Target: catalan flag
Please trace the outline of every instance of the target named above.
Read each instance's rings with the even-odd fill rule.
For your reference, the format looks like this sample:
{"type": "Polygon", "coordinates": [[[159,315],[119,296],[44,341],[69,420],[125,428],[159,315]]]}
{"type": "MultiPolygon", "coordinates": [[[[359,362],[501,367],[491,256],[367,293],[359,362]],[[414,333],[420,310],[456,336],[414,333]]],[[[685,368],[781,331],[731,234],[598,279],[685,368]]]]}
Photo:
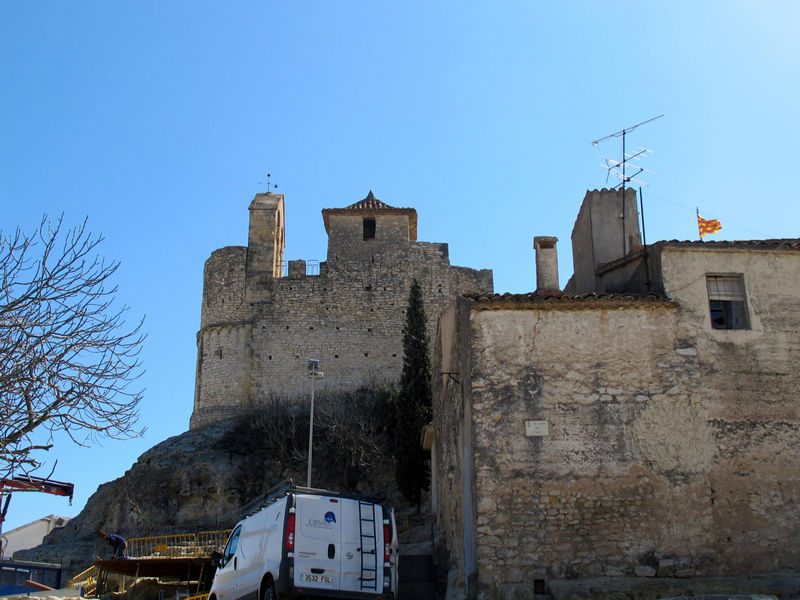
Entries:
{"type": "Polygon", "coordinates": [[[721,228],[721,224],[719,220],[715,219],[704,219],[700,216],[698,210],[697,215],[699,234],[700,238],[707,234],[712,234],[718,232],[721,228]]]}

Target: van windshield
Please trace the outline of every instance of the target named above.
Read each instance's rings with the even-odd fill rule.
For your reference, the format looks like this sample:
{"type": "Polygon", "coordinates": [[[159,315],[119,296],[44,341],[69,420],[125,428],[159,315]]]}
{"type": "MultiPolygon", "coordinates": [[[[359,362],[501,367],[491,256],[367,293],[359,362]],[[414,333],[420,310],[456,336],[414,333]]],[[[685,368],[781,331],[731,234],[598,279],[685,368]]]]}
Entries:
{"type": "Polygon", "coordinates": [[[234,555],[238,546],[241,530],[241,526],[238,526],[232,533],[226,545],[223,556],[223,564],[227,563],[234,555]]]}

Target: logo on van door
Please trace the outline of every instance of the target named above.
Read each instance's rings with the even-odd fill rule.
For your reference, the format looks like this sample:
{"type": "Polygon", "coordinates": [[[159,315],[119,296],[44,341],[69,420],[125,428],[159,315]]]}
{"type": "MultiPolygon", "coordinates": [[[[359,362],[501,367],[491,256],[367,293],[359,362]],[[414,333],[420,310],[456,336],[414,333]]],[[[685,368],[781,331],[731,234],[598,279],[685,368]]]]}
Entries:
{"type": "Polygon", "coordinates": [[[324,519],[317,519],[309,518],[306,523],[308,527],[327,529],[332,529],[334,524],[336,523],[336,519],[335,515],[331,510],[324,514],[324,519]]]}

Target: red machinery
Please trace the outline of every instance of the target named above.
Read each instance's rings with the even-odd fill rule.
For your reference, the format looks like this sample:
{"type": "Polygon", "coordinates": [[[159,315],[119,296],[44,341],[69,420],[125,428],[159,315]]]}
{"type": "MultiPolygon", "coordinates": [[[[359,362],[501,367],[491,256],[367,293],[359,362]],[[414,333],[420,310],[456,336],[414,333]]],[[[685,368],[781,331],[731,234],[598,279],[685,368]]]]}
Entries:
{"type": "Polygon", "coordinates": [[[16,476],[9,478],[0,479],[0,501],[2,501],[2,495],[8,494],[0,510],[0,533],[2,530],[2,524],[7,513],[12,492],[39,492],[68,497],[71,505],[74,491],[74,484],[36,477],[30,476],[16,476]]]}

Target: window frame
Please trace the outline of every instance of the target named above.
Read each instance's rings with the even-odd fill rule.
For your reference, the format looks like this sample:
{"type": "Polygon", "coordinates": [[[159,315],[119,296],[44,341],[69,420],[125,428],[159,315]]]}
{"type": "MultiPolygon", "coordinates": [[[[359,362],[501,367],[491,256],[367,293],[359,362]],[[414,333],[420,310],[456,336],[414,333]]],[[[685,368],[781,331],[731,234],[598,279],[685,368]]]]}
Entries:
{"type": "Polygon", "coordinates": [[[733,330],[750,330],[750,324],[749,309],[745,281],[743,273],[706,273],[705,278],[711,328],[718,331],[733,330]]]}
{"type": "Polygon", "coordinates": [[[376,219],[373,217],[364,217],[362,221],[363,231],[363,240],[370,240],[376,238],[376,219]]]}

